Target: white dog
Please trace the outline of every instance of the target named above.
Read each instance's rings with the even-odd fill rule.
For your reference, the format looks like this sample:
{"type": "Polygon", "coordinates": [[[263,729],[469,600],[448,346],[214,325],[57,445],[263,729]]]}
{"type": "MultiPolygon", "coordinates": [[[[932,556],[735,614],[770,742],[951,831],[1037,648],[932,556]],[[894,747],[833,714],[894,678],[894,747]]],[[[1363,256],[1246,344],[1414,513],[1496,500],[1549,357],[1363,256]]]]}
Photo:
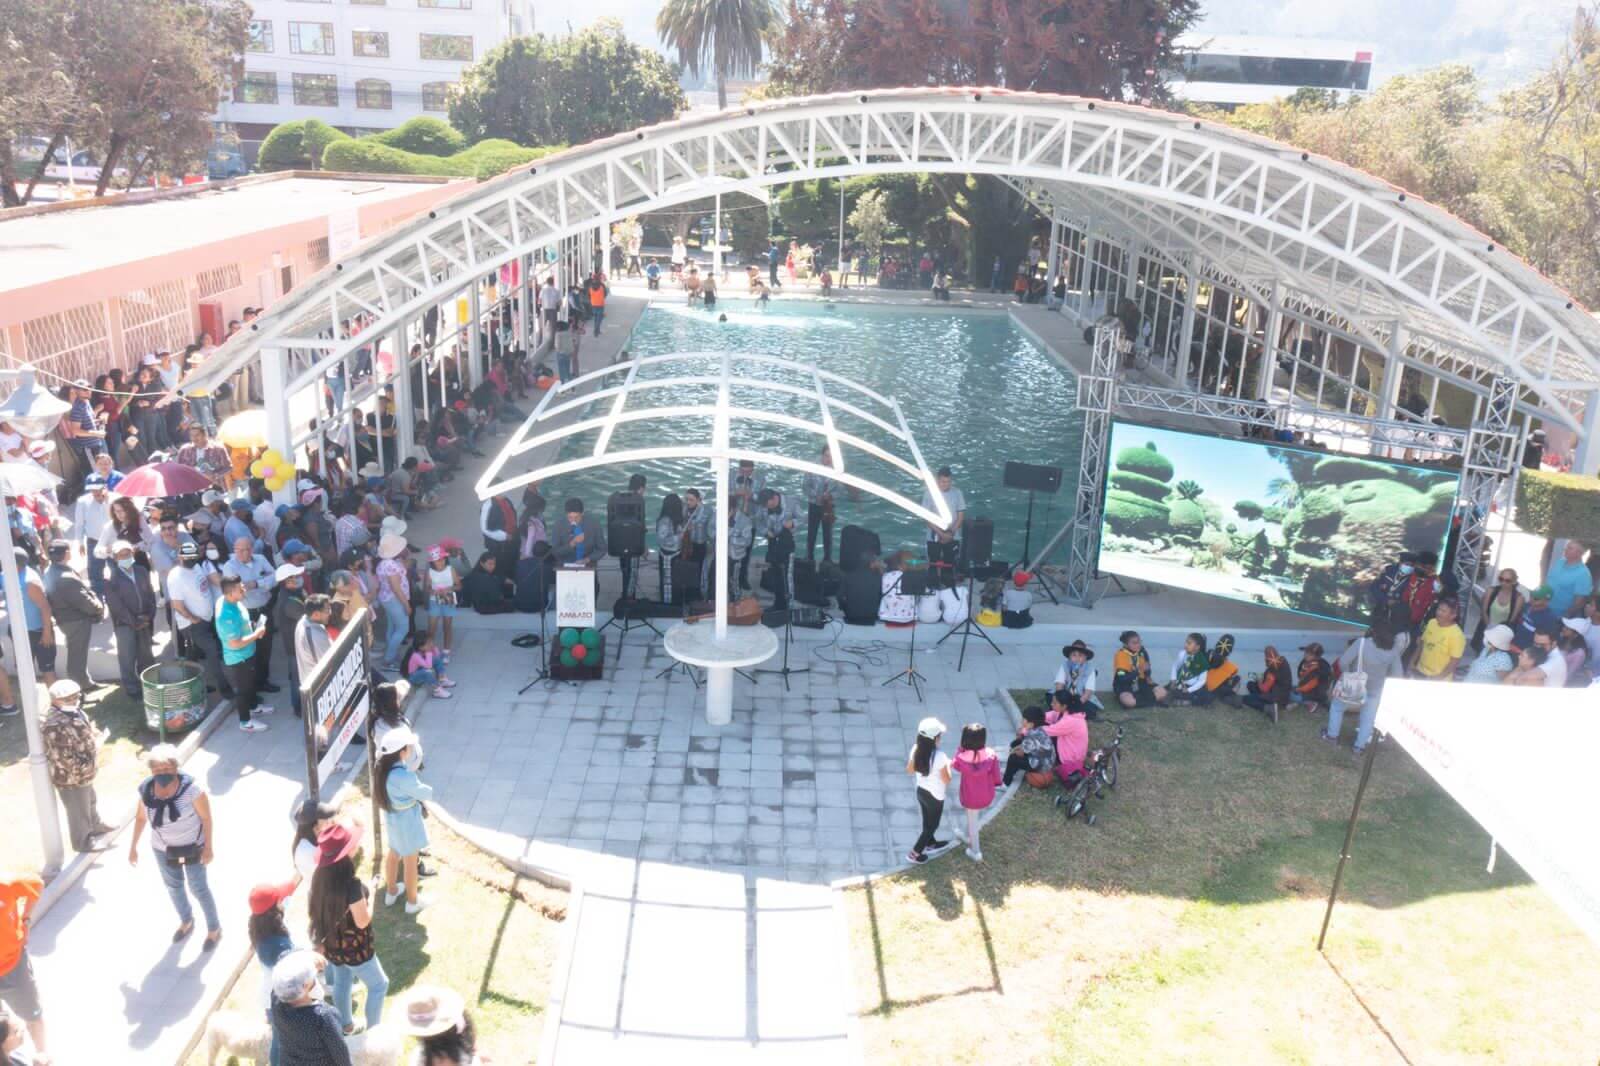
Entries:
{"type": "MultiPolygon", "coordinates": [[[[206,1066],[217,1066],[219,1059],[231,1055],[263,1066],[267,1065],[270,1042],[270,1028],[263,1019],[229,1011],[218,1011],[208,1019],[205,1036],[206,1066]]],[[[399,1032],[381,1024],[372,1029],[346,1039],[354,1066],[399,1066],[402,1050],[402,1039],[399,1032]]]]}

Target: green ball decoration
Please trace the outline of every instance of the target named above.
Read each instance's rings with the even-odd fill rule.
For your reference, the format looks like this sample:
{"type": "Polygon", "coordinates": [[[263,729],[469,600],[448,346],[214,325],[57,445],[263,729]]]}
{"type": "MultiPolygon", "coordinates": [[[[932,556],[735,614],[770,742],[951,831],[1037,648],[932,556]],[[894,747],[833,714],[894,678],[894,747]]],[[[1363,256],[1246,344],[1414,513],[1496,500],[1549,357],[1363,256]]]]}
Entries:
{"type": "Polygon", "coordinates": [[[569,648],[579,642],[580,637],[579,630],[570,627],[562,630],[560,636],[560,641],[563,647],[569,648]]]}
{"type": "Polygon", "coordinates": [[[591,649],[597,648],[600,639],[598,631],[593,628],[586,628],[582,631],[581,638],[581,642],[587,647],[591,649]]]}
{"type": "Polygon", "coordinates": [[[563,666],[569,667],[573,667],[578,663],[570,649],[561,651],[560,660],[563,666]]]}

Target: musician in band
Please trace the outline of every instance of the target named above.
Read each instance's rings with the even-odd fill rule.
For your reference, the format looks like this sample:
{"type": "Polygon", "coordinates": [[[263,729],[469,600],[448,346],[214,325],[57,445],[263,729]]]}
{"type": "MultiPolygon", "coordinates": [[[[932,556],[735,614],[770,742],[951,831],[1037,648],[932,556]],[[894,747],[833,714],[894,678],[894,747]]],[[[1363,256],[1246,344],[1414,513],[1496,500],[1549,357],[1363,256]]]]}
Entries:
{"type": "MultiPolygon", "coordinates": [[[[631,555],[619,555],[619,561],[621,576],[621,598],[626,599],[631,597],[638,568],[638,557],[631,555]]],[[[628,481],[627,494],[637,498],[639,502],[640,514],[643,515],[643,499],[647,485],[647,480],[643,474],[633,474],[628,481]]]]}
{"type": "MultiPolygon", "coordinates": [[[[817,529],[821,527],[823,535],[822,545],[824,562],[831,562],[832,533],[835,522],[835,494],[838,489],[838,483],[829,477],[808,472],[803,479],[802,491],[807,504],[807,526],[806,543],[808,560],[814,559],[817,529]]],[[[832,450],[824,445],[820,461],[822,465],[832,467],[832,450]]]]}
{"type": "MultiPolygon", "coordinates": [[[[754,522],[761,497],[765,487],[764,475],[757,473],[753,460],[741,459],[738,464],[731,488],[732,508],[754,522]]],[[[752,588],[749,579],[749,564],[752,553],[747,551],[739,561],[738,586],[741,591],[748,591],[752,588]]],[[[734,558],[730,552],[730,561],[734,558]]]]}
{"type": "Polygon", "coordinates": [[[789,599],[788,563],[795,550],[795,533],[798,517],[798,509],[795,502],[784,494],[770,488],[764,490],[761,498],[762,506],[756,528],[767,540],[766,569],[762,578],[763,584],[774,596],[774,609],[787,609],[789,599]]]}

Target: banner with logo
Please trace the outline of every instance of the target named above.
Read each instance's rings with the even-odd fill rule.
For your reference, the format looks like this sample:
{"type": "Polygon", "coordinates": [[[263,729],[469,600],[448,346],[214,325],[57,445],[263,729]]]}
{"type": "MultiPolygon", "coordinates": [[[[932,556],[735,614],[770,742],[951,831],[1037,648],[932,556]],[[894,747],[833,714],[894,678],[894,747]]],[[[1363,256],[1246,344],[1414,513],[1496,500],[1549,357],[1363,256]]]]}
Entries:
{"type": "Polygon", "coordinates": [[[1600,694],[1594,689],[1538,689],[1391,679],[1384,687],[1375,727],[1397,742],[1480,824],[1595,942],[1600,943],[1600,849],[1595,846],[1593,777],[1595,753],[1600,747],[1600,694]]]}
{"type": "Polygon", "coordinates": [[[302,702],[305,714],[314,721],[317,746],[322,753],[316,764],[318,779],[325,779],[349,745],[352,737],[366,722],[369,706],[369,692],[366,650],[362,637],[370,614],[364,609],[348,622],[311,676],[302,680],[302,702]]]}
{"type": "Polygon", "coordinates": [[[596,603],[595,572],[588,568],[559,569],[556,574],[556,624],[558,628],[572,627],[587,628],[596,625],[596,603]]]}

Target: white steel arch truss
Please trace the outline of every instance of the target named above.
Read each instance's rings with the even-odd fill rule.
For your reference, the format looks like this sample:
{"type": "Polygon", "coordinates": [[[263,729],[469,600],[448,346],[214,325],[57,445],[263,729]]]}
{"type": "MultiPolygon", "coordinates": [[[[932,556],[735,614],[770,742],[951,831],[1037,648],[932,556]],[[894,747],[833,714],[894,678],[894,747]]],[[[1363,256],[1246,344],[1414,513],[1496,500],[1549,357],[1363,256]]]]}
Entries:
{"type": "Polygon", "coordinates": [[[571,149],[484,184],[363,246],[275,305],[193,377],[196,386],[218,382],[263,349],[285,353],[290,388],[307,383],[330,362],[363,343],[343,328],[352,315],[367,314],[381,333],[519,255],[626,215],[685,202],[715,191],[748,191],[811,178],[902,172],[982,173],[1073,189],[1085,211],[1140,221],[1143,238],[1158,245],[1201,246],[1209,259],[1233,248],[1233,274],[1287,280],[1303,299],[1316,301],[1377,340],[1398,323],[1416,339],[1401,356],[1435,373],[1461,374],[1480,395],[1495,374],[1514,379],[1530,409],[1575,429],[1600,384],[1600,329],[1568,295],[1461,221],[1366,174],[1241,131],[1132,105],[1003,90],[930,88],[874,91],[775,101],[668,123],[571,149]]]}

